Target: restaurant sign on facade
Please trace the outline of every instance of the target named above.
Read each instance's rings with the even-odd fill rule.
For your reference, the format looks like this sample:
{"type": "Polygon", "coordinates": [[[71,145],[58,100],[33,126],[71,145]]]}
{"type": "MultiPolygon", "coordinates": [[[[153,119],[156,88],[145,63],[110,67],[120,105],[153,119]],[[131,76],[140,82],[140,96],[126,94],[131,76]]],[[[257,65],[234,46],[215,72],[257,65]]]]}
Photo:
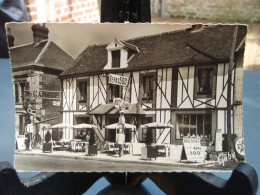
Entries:
{"type": "Polygon", "coordinates": [[[111,84],[117,85],[124,86],[126,87],[128,83],[128,79],[127,77],[114,74],[109,74],[109,77],[108,82],[111,84]]]}

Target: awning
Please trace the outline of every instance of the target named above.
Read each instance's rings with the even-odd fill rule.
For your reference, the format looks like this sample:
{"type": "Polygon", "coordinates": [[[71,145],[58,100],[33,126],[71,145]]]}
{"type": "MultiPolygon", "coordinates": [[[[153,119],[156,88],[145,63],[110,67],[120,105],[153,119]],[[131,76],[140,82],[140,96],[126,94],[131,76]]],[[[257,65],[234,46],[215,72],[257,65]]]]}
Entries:
{"type": "Polygon", "coordinates": [[[98,106],[92,110],[87,114],[91,115],[101,115],[105,114],[113,109],[114,109],[114,104],[102,104],[98,106]]]}
{"type": "Polygon", "coordinates": [[[142,125],[141,124],[141,128],[173,128],[173,125],[169,124],[162,123],[152,122],[154,123],[150,123],[142,125]]]}
{"type": "MultiPolygon", "coordinates": [[[[104,105],[100,105],[92,110],[87,114],[92,115],[102,115],[106,114],[110,115],[119,114],[119,110],[115,108],[114,104],[102,104],[104,105]]],[[[124,115],[145,115],[145,114],[144,110],[143,110],[141,105],[137,103],[138,104],[127,104],[124,115]]]]}

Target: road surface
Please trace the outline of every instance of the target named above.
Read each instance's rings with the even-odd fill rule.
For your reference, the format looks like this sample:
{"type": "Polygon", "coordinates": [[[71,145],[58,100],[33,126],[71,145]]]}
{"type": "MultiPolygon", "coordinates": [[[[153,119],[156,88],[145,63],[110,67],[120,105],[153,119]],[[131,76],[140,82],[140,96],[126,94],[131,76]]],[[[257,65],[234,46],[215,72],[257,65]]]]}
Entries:
{"type": "MultiPolygon", "coordinates": [[[[230,167],[226,167],[224,168],[220,165],[216,167],[216,165],[212,166],[213,165],[202,165],[196,166],[195,163],[191,164],[187,164],[183,163],[170,165],[159,165],[148,163],[119,162],[115,162],[106,160],[88,159],[84,159],[78,158],[79,159],[71,158],[58,157],[44,156],[31,155],[15,154],[15,167],[17,171],[34,172],[32,171],[40,172],[53,171],[57,172],[64,171],[92,171],[96,172],[115,171],[123,172],[140,171],[183,171],[183,170],[187,171],[210,170],[215,169],[230,170],[230,167]]],[[[234,164],[231,165],[234,166],[234,164]]]]}

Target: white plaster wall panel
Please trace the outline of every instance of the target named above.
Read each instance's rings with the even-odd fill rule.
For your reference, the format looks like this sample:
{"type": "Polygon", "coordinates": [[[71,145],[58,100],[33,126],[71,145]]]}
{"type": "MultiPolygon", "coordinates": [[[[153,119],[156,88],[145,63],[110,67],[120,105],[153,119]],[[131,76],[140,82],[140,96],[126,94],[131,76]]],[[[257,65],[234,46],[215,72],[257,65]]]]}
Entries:
{"type": "MultiPolygon", "coordinates": [[[[146,110],[144,111],[146,115],[155,115],[156,113],[156,111],[152,111],[146,110]]],[[[157,122],[157,121],[156,120],[156,122],[157,122]]]]}
{"type": "Polygon", "coordinates": [[[218,107],[221,108],[225,108],[227,106],[227,102],[226,99],[224,99],[227,98],[227,86],[226,86],[223,93],[224,97],[226,98],[221,97],[223,98],[220,99],[218,107]]]}
{"type": "Polygon", "coordinates": [[[182,101],[181,97],[182,99],[182,89],[183,91],[181,76],[180,78],[180,74],[178,74],[178,80],[177,95],[177,105],[178,107],[181,103],[182,101]]]}
{"type": "Polygon", "coordinates": [[[167,92],[167,88],[170,88],[166,85],[169,85],[168,78],[169,74],[168,76],[168,71],[165,67],[163,70],[163,79],[162,86],[162,90],[164,94],[164,96],[162,93],[162,108],[170,108],[169,102],[170,103],[171,103],[171,99],[167,98],[167,93],[171,93],[168,91],[167,92]]]}
{"type": "Polygon", "coordinates": [[[99,83],[102,93],[103,93],[103,97],[101,94],[102,97],[100,103],[102,104],[106,104],[106,94],[107,82],[106,77],[99,76],[101,77],[99,77],[100,79],[99,83]]]}
{"type": "Polygon", "coordinates": [[[192,108],[192,106],[190,102],[189,98],[186,98],[188,96],[184,96],[183,101],[185,98],[187,99],[184,101],[183,102],[180,107],[181,108],[192,108]]]}
{"type": "MultiPolygon", "coordinates": [[[[156,98],[156,108],[161,108],[161,102],[162,94],[160,89],[157,85],[156,98]]],[[[162,69],[158,69],[157,74],[157,83],[161,88],[162,84],[162,69]]]]}
{"type": "Polygon", "coordinates": [[[131,95],[131,103],[136,103],[138,102],[139,90],[139,72],[133,72],[132,88],[131,95]]]}
{"type": "MultiPolygon", "coordinates": [[[[189,72],[188,87],[188,93],[191,100],[191,102],[193,102],[194,92],[194,85],[195,81],[194,76],[195,67],[194,66],[190,66],[189,68],[189,72]]],[[[192,108],[192,105],[191,106],[192,108]]]]}
{"type": "Polygon", "coordinates": [[[74,117],[74,113],[72,112],[70,112],[70,119],[69,124],[73,125],[74,117]]]}
{"type": "Polygon", "coordinates": [[[170,142],[170,128],[165,128],[167,129],[157,129],[157,135],[159,135],[157,138],[157,144],[162,144],[166,143],[169,144],[170,142]],[[158,133],[160,130],[161,132],[160,134],[158,133]]]}
{"type": "Polygon", "coordinates": [[[73,101],[72,110],[76,110],[76,97],[77,99],[76,94],[76,86],[77,88],[76,84],[76,80],[74,77],[73,82],[73,86],[72,84],[73,88],[73,101]]]}
{"type": "Polygon", "coordinates": [[[165,113],[165,123],[168,124],[172,124],[171,117],[171,111],[170,110],[166,110],[165,113]]]}
{"type": "MultiPolygon", "coordinates": [[[[130,84],[131,84],[129,80],[130,77],[130,73],[124,73],[121,75],[128,78],[128,80],[129,86],[125,87],[123,87],[123,100],[125,98],[127,87],[130,87],[131,89],[130,84]]],[[[129,89],[128,94],[129,92],[128,96],[130,97],[130,95],[131,91],[129,89]]]]}
{"type": "Polygon", "coordinates": [[[233,84],[231,88],[231,104],[233,104],[234,100],[234,91],[235,77],[235,70],[233,70],[232,73],[232,84],[233,84]]]}
{"type": "Polygon", "coordinates": [[[121,50],[121,60],[120,61],[121,65],[120,63],[121,68],[125,68],[129,65],[127,64],[128,52],[126,50],[122,49],[121,50]]]}
{"type": "Polygon", "coordinates": [[[172,104],[171,101],[172,93],[178,93],[175,91],[176,92],[172,91],[172,68],[167,68],[167,73],[166,88],[166,97],[170,104],[172,104]]]}
{"type": "Polygon", "coordinates": [[[217,129],[221,129],[222,134],[224,134],[226,130],[226,126],[224,125],[226,125],[225,120],[225,111],[221,110],[220,109],[217,113],[218,116],[216,117],[218,118],[217,129]]]}
{"type": "MultiPolygon", "coordinates": [[[[225,68],[224,79],[224,84],[227,83],[228,79],[228,74],[229,64],[225,64],[225,68]]],[[[227,86],[226,84],[226,89],[224,93],[223,94],[227,99],[227,86]]]]}
{"type": "Polygon", "coordinates": [[[66,105],[66,110],[70,110],[69,107],[70,98],[69,89],[69,78],[66,82],[65,87],[66,101],[65,99],[66,103],[66,104],[65,107],[66,105]]]}
{"type": "Polygon", "coordinates": [[[164,96],[166,92],[165,90],[166,84],[166,75],[167,73],[165,68],[163,69],[162,70],[162,76],[160,85],[161,89],[160,94],[161,92],[161,98],[162,98],[160,103],[160,105],[161,103],[160,108],[168,108],[167,104],[168,106],[168,104],[165,98],[165,96],[164,96]],[[164,92],[164,95],[163,94],[164,92]]]}
{"type": "Polygon", "coordinates": [[[93,76],[92,78],[94,79],[93,83],[94,89],[93,87],[94,91],[93,90],[94,94],[94,101],[92,107],[93,108],[97,107],[99,105],[99,101],[98,97],[99,99],[98,88],[98,80],[97,76],[93,76]]]}
{"type": "Polygon", "coordinates": [[[218,64],[217,74],[216,83],[216,96],[217,104],[218,102],[221,97],[222,92],[224,84],[223,82],[223,78],[224,64],[218,64]]]}
{"type": "Polygon", "coordinates": [[[200,102],[195,99],[194,102],[194,107],[196,107],[202,103],[200,102]]]}
{"type": "Polygon", "coordinates": [[[73,87],[72,89],[73,85],[73,80],[71,77],[68,90],[69,94],[69,110],[72,110],[72,106],[73,96],[73,87]]]}
{"type": "Polygon", "coordinates": [[[154,122],[161,122],[161,120],[160,111],[156,111],[156,121],[154,122]]]}
{"type": "Polygon", "coordinates": [[[207,98],[203,98],[201,99],[197,99],[200,101],[194,100],[194,105],[198,107],[196,108],[212,108],[215,104],[215,99],[207,98]],[[196,101],[196,105],[195,103],[196,101]]]}
{"type": "Polygon", "coordinates": [[[97,118],[95,117],[93,117],[93,124],[97,126],[98,126],[97,118]]]}
{"type": "Polygon", "coordinates": [[[179,70],[179,72],[182,78],[185,85],[186,87],[187,85],[187,81],[188,71],[188,67],[180,67],[179,70]]]}
{"type": "Polygon", "coordinates": [[[62,94],[61,94],[63,99],[62,100],[62,108],[63,110],[67,110],[66,103],[66,94],[67,96],[66,91],[66,87],[65,89],[66,85],[66,79],[64,79],[62,80],[63,84],[63,87],[62,94]]]}
{"type": "MultiPolygon", "coordinates": [[[[161,108],[162,104],[161,99],[162,101],[162,92],[158,86],[157,85],[156,96],[156,108],[161,108]]],[[[162,69],[158,69],[157,74],[157,84],[161,87],[162,85],[162,81],[163,83],[162,78],[163,80],[162,75],[163,77],[162,73],[162,69]]]]}
{"type": "MultiPolygon", "coordinates": [[[[90,95],[90,100],[89,105],[90,107],[92,103],[94,98],[93,90],[94,88],[93,78],[92,77],[94,76],[90,76],[89,80],[90,86],[90,91],[89,89],[90,95]]],[[[93,107],[93,106],[89,108],[91,109],[95,108],[93,107]]]]}

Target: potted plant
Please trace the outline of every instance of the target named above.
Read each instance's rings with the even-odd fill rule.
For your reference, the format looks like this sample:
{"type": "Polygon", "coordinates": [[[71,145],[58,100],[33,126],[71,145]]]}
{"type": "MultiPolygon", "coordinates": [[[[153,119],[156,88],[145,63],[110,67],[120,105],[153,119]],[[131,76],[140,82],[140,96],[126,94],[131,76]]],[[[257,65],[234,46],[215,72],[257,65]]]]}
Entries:
{"type": "Polygon", "coordinates": [[[44,154],[46,152],[52,152],[53,148],[53,146],[51,142],[51,134],[49,130],[48,130],[45,136],[45,143],[43,143],[43,150],[44,154]]]}

